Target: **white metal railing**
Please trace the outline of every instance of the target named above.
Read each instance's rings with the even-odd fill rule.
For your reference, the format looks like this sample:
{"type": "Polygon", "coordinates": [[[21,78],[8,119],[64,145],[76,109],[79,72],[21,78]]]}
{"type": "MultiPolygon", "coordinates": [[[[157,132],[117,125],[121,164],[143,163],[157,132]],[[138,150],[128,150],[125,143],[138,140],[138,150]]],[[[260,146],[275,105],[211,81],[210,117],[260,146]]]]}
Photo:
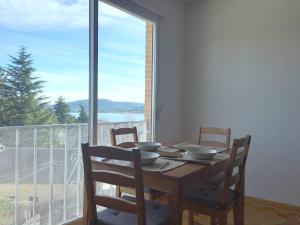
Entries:
{"type": "MultiPolygon", "coordinates": [[[[58,125],[19,126],[17,127],[0,127],[0,225],[57,225],[82,215],[83,199],[83,175],[81,157],[81,143],[88,141],[88,124],[70,124],[62,125],[58,125]]],[[[146,140],[147,134],[146,121],[132,121],[134,122],[98,123],[98,135],[97,140],[99,145],[108,145],[111,143],[109,129],[114,128],[136,126],[139,133],[140,140],[146,140]]],[[[121,141],[129,141],[129,137],[124,136],[121,141]]]]}

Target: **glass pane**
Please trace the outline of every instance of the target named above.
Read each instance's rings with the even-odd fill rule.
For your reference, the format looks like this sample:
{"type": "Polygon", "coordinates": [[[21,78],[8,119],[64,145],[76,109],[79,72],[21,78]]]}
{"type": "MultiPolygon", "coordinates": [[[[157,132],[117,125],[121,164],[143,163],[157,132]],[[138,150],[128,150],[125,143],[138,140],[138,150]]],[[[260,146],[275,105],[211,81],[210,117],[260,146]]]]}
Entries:
{"type": "MultiPolygon", "coordinates": [[[[110,134],[109,130],[112,128],[129,127],[137,127],[139,139],[139,141],[151,140],[152,90],[152,46],[153,24],[105,3],[99,2],[99,75],[98,79],[99,83],[98,88],[98,119],[99,123],[98,130],[98,144],[111,144],[110,134]]],[[[133,141],[132,136],[122,136],[117,142],[133,141]]]]}
{"type": "Polygon", "coordinates": [[[27,224],[54,225],[73,219],[82,215],[83,179],[80,142],[87,142],[88,98],[88,0],[49,0],[45,1],[1,0],[0,5],[0,103],[0,225],[14,224],[19,225],[27,224]]]}

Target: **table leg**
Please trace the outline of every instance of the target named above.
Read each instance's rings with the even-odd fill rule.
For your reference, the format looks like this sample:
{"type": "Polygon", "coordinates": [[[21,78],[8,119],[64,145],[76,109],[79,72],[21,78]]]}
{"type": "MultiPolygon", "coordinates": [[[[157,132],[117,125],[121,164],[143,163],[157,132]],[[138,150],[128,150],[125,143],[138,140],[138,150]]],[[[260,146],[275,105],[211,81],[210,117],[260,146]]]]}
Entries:
{"type": "Polygon", "coordinates": [[[171,205],[170,203],[171,209],[171,225],[181,225],[182,223],[182,203],[181,199],[182,193],[182,185],[178,183],[175,183],[172,189],[171,198],[171,205]]]}

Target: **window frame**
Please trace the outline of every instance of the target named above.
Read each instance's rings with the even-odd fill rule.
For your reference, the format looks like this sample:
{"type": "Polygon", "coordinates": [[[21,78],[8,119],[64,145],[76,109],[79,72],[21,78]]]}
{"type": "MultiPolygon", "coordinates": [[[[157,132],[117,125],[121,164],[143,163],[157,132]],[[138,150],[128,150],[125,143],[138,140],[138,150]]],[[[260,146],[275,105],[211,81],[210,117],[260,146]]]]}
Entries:
{"type": "Polygon", "coordinates": [[[157,121],[159,118],[159,114],[160,110],[157,106],[158,100],[157,98],[158,86],[158,36],[159,30],[160,16],[144,7],[130,0],[89,0],[89,29],[89,76],[89,116],[89,142],[94,145],[98,144],[97,143],[97,131],[98,87],[98,21],[99,17],[98,13],[99,7],[99,1],[112,5],[114,7],[145,20],[147,20],[153,23],[153,56],[152,63],[153,61],[152,84],[152,111],[151,126],[152,140],[155,141],[157,140],[157,121]]]}

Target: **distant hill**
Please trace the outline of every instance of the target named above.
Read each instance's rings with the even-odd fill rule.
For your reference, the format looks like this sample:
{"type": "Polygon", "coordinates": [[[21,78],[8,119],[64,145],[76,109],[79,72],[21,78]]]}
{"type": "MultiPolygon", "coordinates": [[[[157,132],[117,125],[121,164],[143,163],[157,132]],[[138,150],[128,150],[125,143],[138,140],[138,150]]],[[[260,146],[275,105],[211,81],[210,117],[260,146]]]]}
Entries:
{"type": "MultiPolygon", "coordinates": [[[[129,102],[121,102],[113,101],[106,99],[99,99],[98,102],[98,112],[126,112],[139,113],[143,113],[144,111],[144,105],[143,103],[129,102]]],[[[88,101],[87,99],[85,100],[80,100],[69,102],[68,102],[71,112],[78,112],[80,108],[80,104],[81,105],[88,111],[88,101]]]]}

